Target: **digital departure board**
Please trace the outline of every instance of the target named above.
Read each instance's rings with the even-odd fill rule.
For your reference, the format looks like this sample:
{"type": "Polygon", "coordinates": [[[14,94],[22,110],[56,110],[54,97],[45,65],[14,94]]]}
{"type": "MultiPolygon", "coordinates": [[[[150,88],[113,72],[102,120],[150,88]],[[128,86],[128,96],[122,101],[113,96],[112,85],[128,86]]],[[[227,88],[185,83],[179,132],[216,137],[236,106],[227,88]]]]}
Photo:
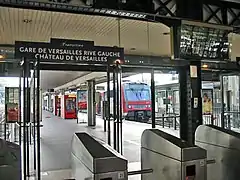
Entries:
{"type": "Polygon", "coordinates": [[[227,27],[203,23],[200,24],[196,23],[185,23],[187,24],[182,23],[180,27],[180,39],[179,58],[192,59],[206,59],[229,60],[230,44],[228,37],[228,36],[232,29],[227,27]]]}

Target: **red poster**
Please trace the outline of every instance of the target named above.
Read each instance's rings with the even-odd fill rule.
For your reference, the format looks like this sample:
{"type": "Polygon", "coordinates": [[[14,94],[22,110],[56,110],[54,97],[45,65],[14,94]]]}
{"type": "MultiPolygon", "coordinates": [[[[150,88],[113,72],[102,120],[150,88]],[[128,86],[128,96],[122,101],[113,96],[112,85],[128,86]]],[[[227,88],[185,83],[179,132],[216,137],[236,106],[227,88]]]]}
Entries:
{"type": "Polygon", "coordinates": [[[7,122],[17,122],[19,117],[18,104],[16,103],[8,103],[7,106],[7,114],[6,118],[7,122]]]}

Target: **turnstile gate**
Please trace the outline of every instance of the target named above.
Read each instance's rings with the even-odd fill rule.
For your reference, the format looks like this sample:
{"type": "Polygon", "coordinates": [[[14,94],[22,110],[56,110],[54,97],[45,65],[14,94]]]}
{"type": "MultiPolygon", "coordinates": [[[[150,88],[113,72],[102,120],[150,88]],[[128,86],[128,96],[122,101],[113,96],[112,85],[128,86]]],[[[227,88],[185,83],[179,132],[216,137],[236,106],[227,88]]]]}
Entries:
{"type": "Polygon", "coordinates": [[[0,139],[0,179],[3,180],[21,180],[21,159],[20,146],[16,144],[0,139]]]}
{"type": "Polygon", "coordinates": [[[71,152],[72,160],[72,173],[73,177],[77,180],[128,180],[127,165],[127,161],[125,158],[115,151],[109,146],[96,140],[86,133],[75,133],[72,140],[72,154],[71,152]]]}
{"type": "Polygon", "coordinates": [[[189,145],[188,143],[174,136],[168,134],[164,132],[157,129],[148,129],[143,132],[141,142],[141,169],[152,169],[154,172],[147,174],[142,174],[142,180],[206,180],[207,174],[206,159],[207,155],[205,150],[196,146],[189,145]]]}
{"type": "Polygon", "coordinates": [[[208,180],[235,180],[239,179],[240,165],[240,134],[232,131],[215,126],[209,125],[202,125],[197,128],[195,136],[195,144],[207,150],[207,159],[216,162],[207,166],[208,171],[208,180]]]}

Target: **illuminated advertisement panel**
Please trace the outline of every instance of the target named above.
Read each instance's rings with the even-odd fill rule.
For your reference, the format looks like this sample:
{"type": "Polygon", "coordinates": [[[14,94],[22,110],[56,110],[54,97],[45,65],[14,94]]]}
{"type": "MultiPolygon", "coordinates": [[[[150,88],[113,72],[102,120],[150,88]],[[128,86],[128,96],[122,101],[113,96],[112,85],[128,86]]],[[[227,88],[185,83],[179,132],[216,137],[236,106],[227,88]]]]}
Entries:
{"type": "Polygon", "coordinates": [[[78,90],[77,93],[77,100],[78,110],[86,110],[87,108],[87,90],[78,90]]]}
{"type": "Polygon", "coordinates": [[[6,87],[5,90],[5,114],[6,122],[9,123],[14,123],[19,121],[19,88],[15,87],[6,87]]]}

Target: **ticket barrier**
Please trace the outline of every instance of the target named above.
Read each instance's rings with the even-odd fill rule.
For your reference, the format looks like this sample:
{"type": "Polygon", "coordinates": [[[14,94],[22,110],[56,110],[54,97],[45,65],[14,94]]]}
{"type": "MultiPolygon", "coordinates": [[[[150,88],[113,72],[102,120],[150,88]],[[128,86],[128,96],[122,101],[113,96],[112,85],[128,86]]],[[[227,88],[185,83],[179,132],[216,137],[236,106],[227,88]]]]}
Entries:
{"type": "Polygon", "coordinates": [[[0,139],[0,179],[3,180],[21,180],[21,158],[20,146],[16,144],[0,139]]]}
{"type": "Polygon", "coordinates": [[[128,180],[127,164],[127,160],[116,152],[109,146],[102,142],[96,140],[86,133],[75,133],[72,139],[72,150],[71,154],[72,178],[79,180],[128,180]]]}
{"type": "Polygon", "coordinates": [[[174,136],[168,134],[164,132],[157,129],[148,129],[143,132],[141,140],[141,169],[152,169],[153,171],[152,173],[144,174],[140,175],[142,180],[200,180],[206,180],[207,176],[207,168],[206,161],[207,155],[206,150],[196,146],[191,145],[184,141],[174,136]]]}
{"type": "Polygon", "coordinates": [[[239,179],[239,173],[240,167],[239,169],[240,155],[240,134],[232,131],[215,126],[209,125],[202,125],[197,128],[195,135],[195,144],[198,146],[203,148],[207,150],[207,157],[209,161],[213,161],[216,163],[209,164],[207,168],[208,172],[208,180],[235,180],[239,179]]]}

